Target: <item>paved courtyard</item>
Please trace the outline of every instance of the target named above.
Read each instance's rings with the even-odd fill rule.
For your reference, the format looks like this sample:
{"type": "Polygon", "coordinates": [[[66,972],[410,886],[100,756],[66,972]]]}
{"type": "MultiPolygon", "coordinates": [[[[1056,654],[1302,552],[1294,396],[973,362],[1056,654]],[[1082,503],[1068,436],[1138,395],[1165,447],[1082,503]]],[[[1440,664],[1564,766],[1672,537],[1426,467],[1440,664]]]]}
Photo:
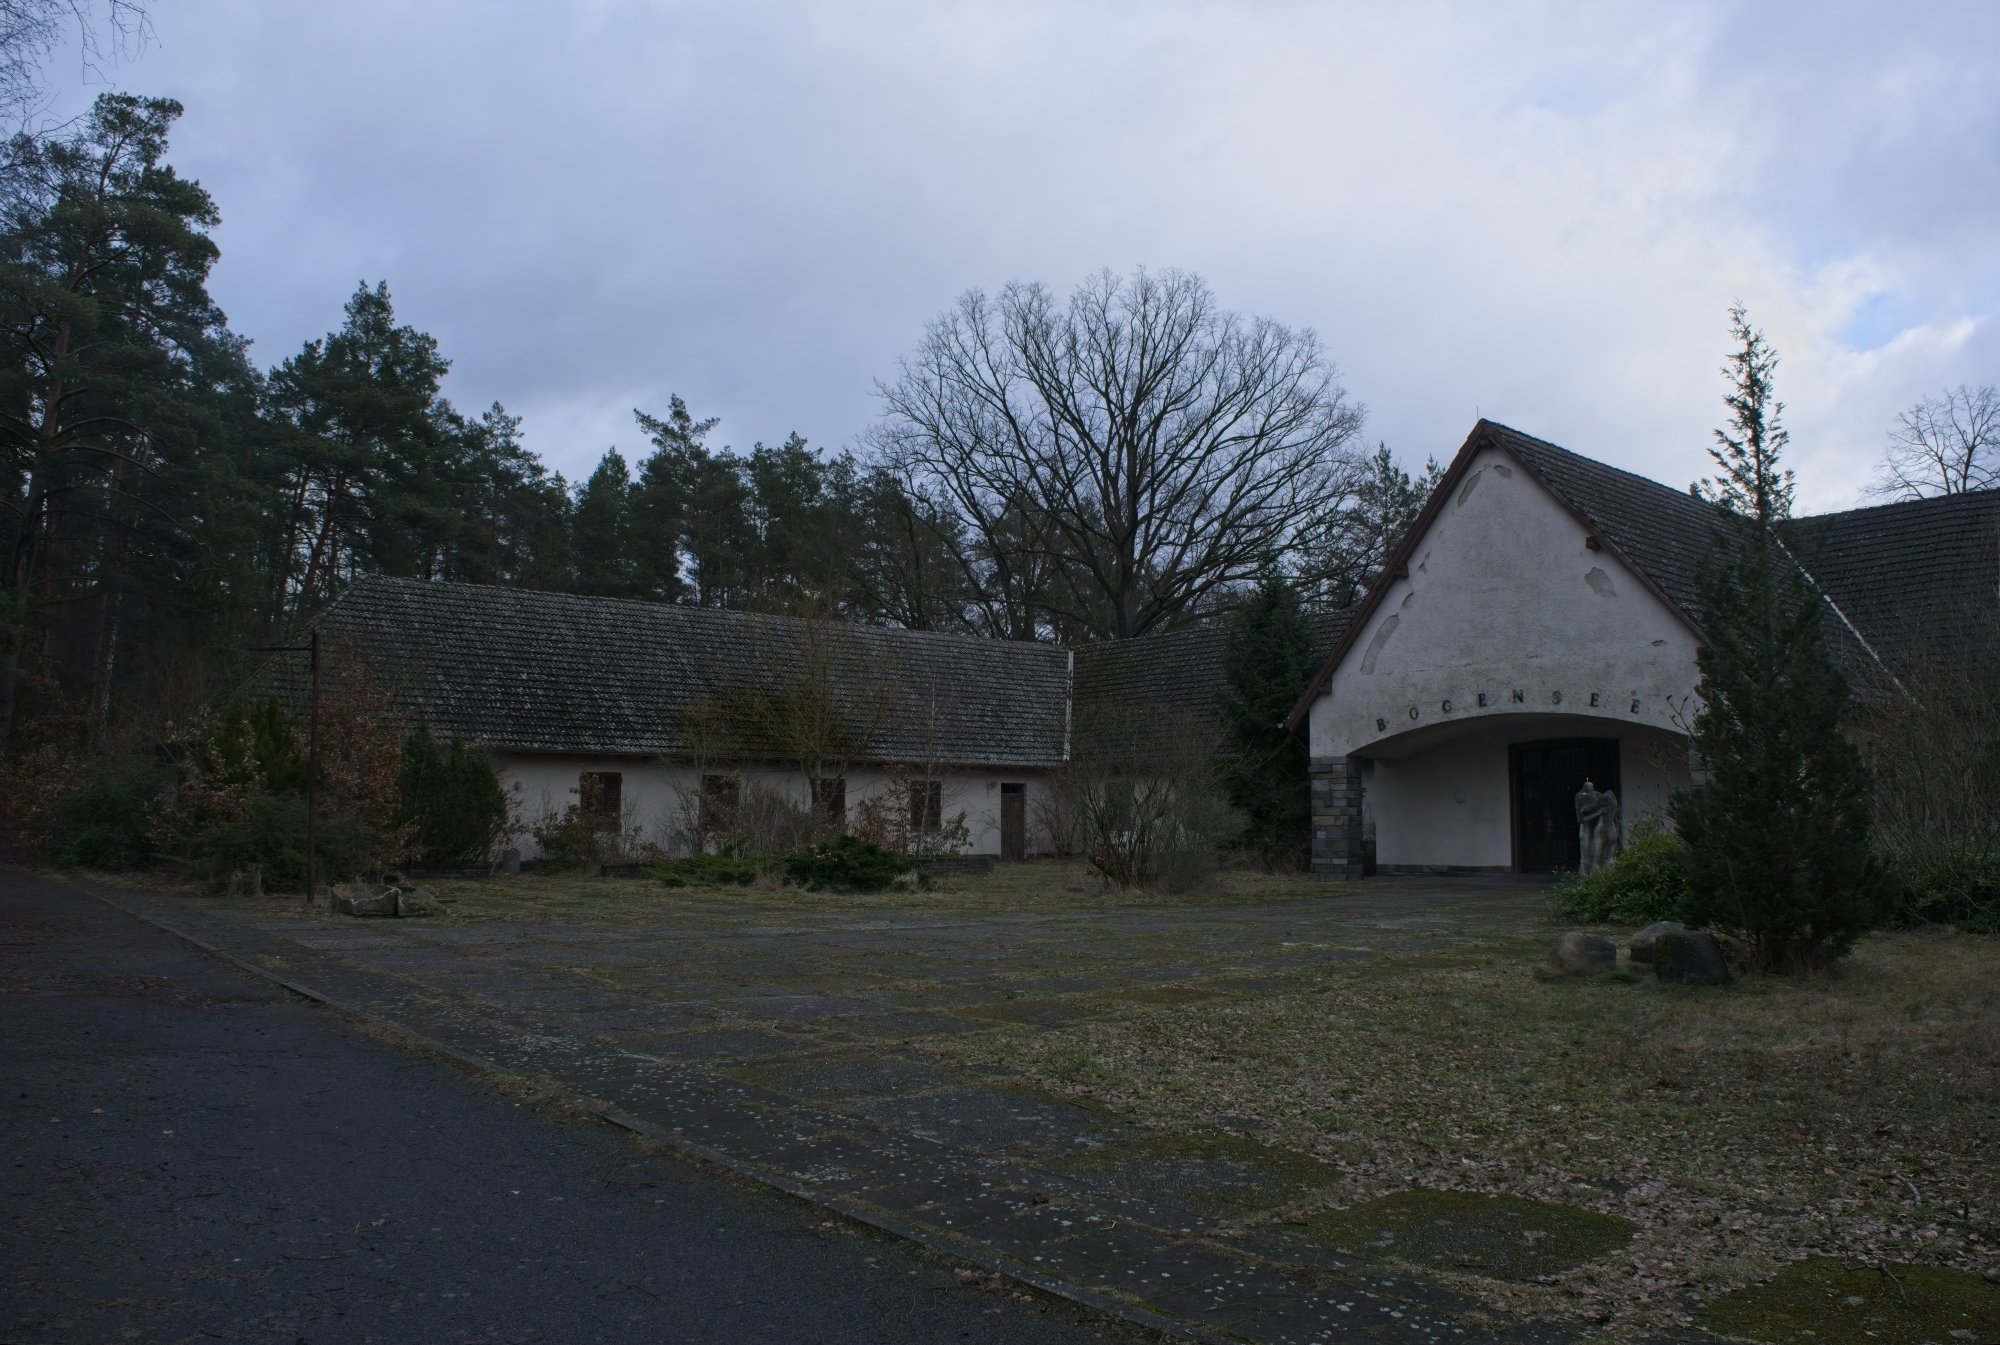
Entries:
{"type": "Polygon", "coordinates": [[[681,894],[648,888],[641,918],[610,884],[601,917],[585,896],[558,915],[493,914],[509,896],[506,882],[465,886],[451,918],[362,922],[263,903],[105,890],[105,898],[309,993],[390,1022],[512,1075],[544,1078],[685,1147],[867,1221],[1044,1286],[1207,1338],[1267,1341],[1585,1340],[1584,1327],[1494,1320],[1472,1302],[1406,1270],[1391,1270],[1256,1221],[1257,1212],[1293,1204],[1312,1183],[1311,1162],[1226,1133],[1226,1117],[1208,1147],[1170,1146],[1117,1116],[1033,1089],[1005,1066],[951,1047],[966,1035],[1143,1013],[1160,1005],[1272,994],[1328,964],[1544,936],[1550,931],[1541,889],[1519,881],[1378,879],[1358,887],[1223,904],[1131,905],[1084,899],[1072,906],[985,910],[792,900],[785,893],[681,894]]]}

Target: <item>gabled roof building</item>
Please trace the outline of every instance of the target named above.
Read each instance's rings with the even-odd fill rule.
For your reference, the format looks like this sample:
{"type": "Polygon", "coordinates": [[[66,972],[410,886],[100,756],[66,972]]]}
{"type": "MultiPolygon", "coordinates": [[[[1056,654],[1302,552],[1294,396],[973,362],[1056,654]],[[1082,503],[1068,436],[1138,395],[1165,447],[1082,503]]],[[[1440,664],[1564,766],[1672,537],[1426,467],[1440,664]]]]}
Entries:
{"type": "MultiPolygon", "coordinates": [[[[1226,627],[1212,623],[1161,636],[1071,648],[650,603],[374,577],[359,581],[316,621],[329,648],[354,648],[408,722],[484,745],[527,824],[585,805],[671,850],[697,841],[709,815],[756,787],[839,814],[874,797],[923,827],[961,816],[970,851],[1019,858],[1057,845],[1049,774],[1102,748],[1092,737],[1105,722],[1214,731],[1226,627]]],[[[1291,715],[1312,744],[1314,869],[1334,877],[1366,870],[1544,870],[1576,864],[1574,797],[1585,778],[1620,795],[1625,821],[1664,812],[1671,790],[1685,784],[1701,632],[1694,578],[1705,555],[1732,542],[1729,522],[1689,494],[1481,420],[1375,585],[1355,608],[1312,618],[1321,667],[1291,715]]],[[[1795,519],[1785,541],[1823,591],[1830,647],[1861,695],[1896,694],[1896,669],[2000,617],[2000,491],[1795,519]]],[[[304,696],[296,662],[272,662],[264,673],[289,700],[304,696]]]]}
{"type": "MultiPolygon", "coordinates": [[[[1704,556],[1735,541],[1729,520],[1689,494],[1481,420],[1293,712],[1291,723],[1309,732],[1314,778],[1313,866],[1332,876],[1358,876],[1370,864],[1383,870],[1543,871],[1576,866],[1579,845],[1573,799],[1585,780],[1619,795],[1625,822],[1665,814],[1671,792],[1690,781],[1689,743],[1703,631],[1694,580],[1704,556]]],[[[1898,694],[1897,669],[1926,647],[1945,647],[2000,618],[2000,492],[1991,491],[1790,520],[1783,541],[1821,591],[1829,648],[1860,697],[1898,694]]]]}

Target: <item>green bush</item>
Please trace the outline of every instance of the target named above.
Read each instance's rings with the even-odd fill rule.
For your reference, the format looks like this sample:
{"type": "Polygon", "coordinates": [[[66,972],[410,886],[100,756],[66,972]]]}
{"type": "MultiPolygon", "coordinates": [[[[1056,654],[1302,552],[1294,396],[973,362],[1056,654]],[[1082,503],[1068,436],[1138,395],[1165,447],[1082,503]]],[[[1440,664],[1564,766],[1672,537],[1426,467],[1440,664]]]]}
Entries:
{"type": "Polygon", "coordinates": [[[756,860],[733,855],[697,853],[682,858],[653,865],[649,871],[666,886],[677,888],[695,886],[744,886],[750,884],[761,870],[756,860]]]}
{"type": "Polygon", "coordinates": [[[809,888],[860,892],[877,891],[888,887],[915,866],[908,858],[852,835],[843,835],[836,840],[796,852],[786,862],[787,874],[795,881],[809,888]]]}
{"type": "Polygon", "coordinates": [[[1881,847],[1883,866],[1888,873],[1891,892],[1890,920],[1901,925],[1949,924],[1973,933],[2000,934],[2000,845],[1972,840],[1931,842],[1889,841],[1881,847]]]}
{"type": "Polygon", "coordinates": [[[486,862],[505,836],[509,826],[508,800],[486,753],[456,737],[441,746],[426,730],[418,729],[403,742],[395,824],[410,828],[410,862],[419,867],[445,867],[486,862]]]}
{"type": "MultiPolygon", "coordinates": [[[[198,858],[199,868],[212,883],[222,884],[241,874],[255,872],[263,889],[274,891],[303,891],[306,823],[306,801],[299,795],[259,795],[249,798],[239,813],[214,820],[204,835],[204,852],[198,858]]],[[[315,823],[314,846],[317,880],[322,886],[372,868],[379,837],[373,827],[355,818],[323,811],[315,823]]]]}
{"type": "Polygon", "coordinates": [[[1636,835],[1609,865],[1590,875],[1568,875],[1556,888],[1553,899],[1562,916],[1582,923],[1637,925],[1682,918],[1687,904],[1686,847],[1676,835],[1659,831],[1636,835]]]}
{"type": "Polygon", "coordinates": [[[46,853],[57,864],[104,870],[130,870],[144,868],[152,854],[148,805],[160,782],[133,775],[102,775],[56,803],[50,816],[46,853]]]}

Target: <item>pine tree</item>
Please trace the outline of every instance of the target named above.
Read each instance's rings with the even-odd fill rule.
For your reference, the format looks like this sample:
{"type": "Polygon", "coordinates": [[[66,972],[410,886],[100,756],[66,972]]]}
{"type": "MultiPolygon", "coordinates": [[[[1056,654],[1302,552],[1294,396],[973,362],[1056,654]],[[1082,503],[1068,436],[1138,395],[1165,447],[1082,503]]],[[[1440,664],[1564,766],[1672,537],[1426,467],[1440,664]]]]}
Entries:
{"type": "Polygon", "coordinates": [[[1777,355],[1738,305],[1730,311],[1736,350],[1728,360],[1730,428],[1716,431],[1718,477],[1694,488],[1727,516],[1733,542],[1705,562],[1698,581],[1705,630],[1693,747],[1707,768],[1704,781],[1675,797],[1674,822],[1689,851],[1690,918],[1742,935],[1764,969],[1794,971],[1843,955],[1874,917],[1880,881],[1870,846],[1869,782],[1861,756],[1840,728],[1847,690],[1826,646],[1819,593],[1782,541],[1778,525],[1790,516],[1794,478],[1777,466],[1787,439],[1772,388],[1777,355]]]}
{"type": "Polygon", "coordinates": [[[0,204],[0,409],[0,561],[0,754],[10,744],[21,683],[88,696],[94,719],[111,717],[114,688],[151,632],[138,617],[175,604],[201,582],[190,532],[200,521],[236,520],[237,483],[214,457],[196,464],[196,454],[213,446],[253,377],[205,285],[219,252],[209,232],[220,220],[216,205],[198,183],[179,177],[165,159],[170,130],[183,109],[174,101],[105,93],[76,125],[53,137],[16,136],[3,148],[11,178],[0,204]]]}
{"type": "Polygon", "coordinates": [[[1232,757],[1225,782],[1232,802],[1250,818],[1244,839],[1271,868],[1302,868],[1307,854],[1310,814],[1307,748],[1303,736],[1286,728],[1283,722],[1313,673],[1311,635],[1297,589],[1280,574],[1268,571],[1232,624],[1223,655],[1223,686],[1217,702],[1232,757]]]}
{"type": "Polygon", "coordinates": [[[1313,604],[1337,610],[1353,606],[1364,597],[1442,479],[1445,468],[1430,458],[1415,478],[1397,465],[1386,443],[1380,443],[1374,455],[1350,475],[1350,491],[1315,522],[1307,532],[1296,574],[1313,604]]]}

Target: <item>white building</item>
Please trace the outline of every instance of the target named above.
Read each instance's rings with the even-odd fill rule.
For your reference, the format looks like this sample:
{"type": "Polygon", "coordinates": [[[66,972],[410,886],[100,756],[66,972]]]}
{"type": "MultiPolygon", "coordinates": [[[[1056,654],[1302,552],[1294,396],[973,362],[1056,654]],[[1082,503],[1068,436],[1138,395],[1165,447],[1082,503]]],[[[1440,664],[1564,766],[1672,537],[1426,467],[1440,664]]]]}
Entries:
{"type": "MultiPolygon", "coordinates": [[[[761,789],[851,820],[869,799],[926,828],[963,816],[965,852],[1015,859],[1052,850],[1049,775],[1093,748],[1086,724],[1213,724],[1226,628],[1209,625],[1159,637],[1075,648],[489,587],[375,578],[360,581],[318,618],[327,648],[355,647],[410,721],[484,745],[526,824],[576,806],[601,811],[669,850],[697,840],[706,817],[761,789]]],[[[1694,574],[1729,529],[1716,510],[1677,490],[1481,420],[1376,585],[1357,607],[1313,618],[1324,664],[1291,716],[1311,740],[1314,870],[1341,878],[1379,871],[1544,871],[1576,864],[1574,797],[1585,778],[1620,795],[1626,823],[1661,814],[1690,776],[1688,741],[1701,640],[1694,574]]],[[[1796,520],[1786,537],[1826,596],[1830,644],[1857,690],[1880,695],[1900,657],[2000,612],[2000,491],[1796,520]]]]}
{"type": "MultiPolygon", "coordinates": [[[[686,850],[724,813],[763,790],[851,823],[868,802],[902,811],[921,829],[963,821],[966,853],[1015,858],[1046,852],[1044,779],[1068,757],[1070,653],[1056,646],[485,586],[373,577],[359,580],[316,619],[329,658],[352,647],[410,724],[482,745],[493,760],[520,823],[529,828],[574,806],[666,850],[686,850]]],[[[282,693],[296,705],[302,689],[293,682],[282,693]]],[[[296,677],[294,668],[273,664],[273,675],[296,677]]]]}
{"type": "MultiPolygon", "coordinates": [[[[1483,420],[1475,427],[1433,496],[1294,711],[1291,723],[1309,732],[1314,794],[1314,869],[1338,877],[1365,871],[1537,871],[1573,867],[1578,857],[1574,794],[1586,779],[1618,793],[1627,827],[1644,816],[1665,819],[1671,792],[1690,783],[1689,741],[1702,639],[1694,581],[1701,562],[1731,531],[1713,507],[1679,491],[1483,420]]],[[[1990,491],[1792,521],[1785,539],[1824,595],[1829,646],[1862,695],[1893,694],[1896,660],[1970,622],[1992,622],[2000,562],[2000,493],[1990,491]]]]}

